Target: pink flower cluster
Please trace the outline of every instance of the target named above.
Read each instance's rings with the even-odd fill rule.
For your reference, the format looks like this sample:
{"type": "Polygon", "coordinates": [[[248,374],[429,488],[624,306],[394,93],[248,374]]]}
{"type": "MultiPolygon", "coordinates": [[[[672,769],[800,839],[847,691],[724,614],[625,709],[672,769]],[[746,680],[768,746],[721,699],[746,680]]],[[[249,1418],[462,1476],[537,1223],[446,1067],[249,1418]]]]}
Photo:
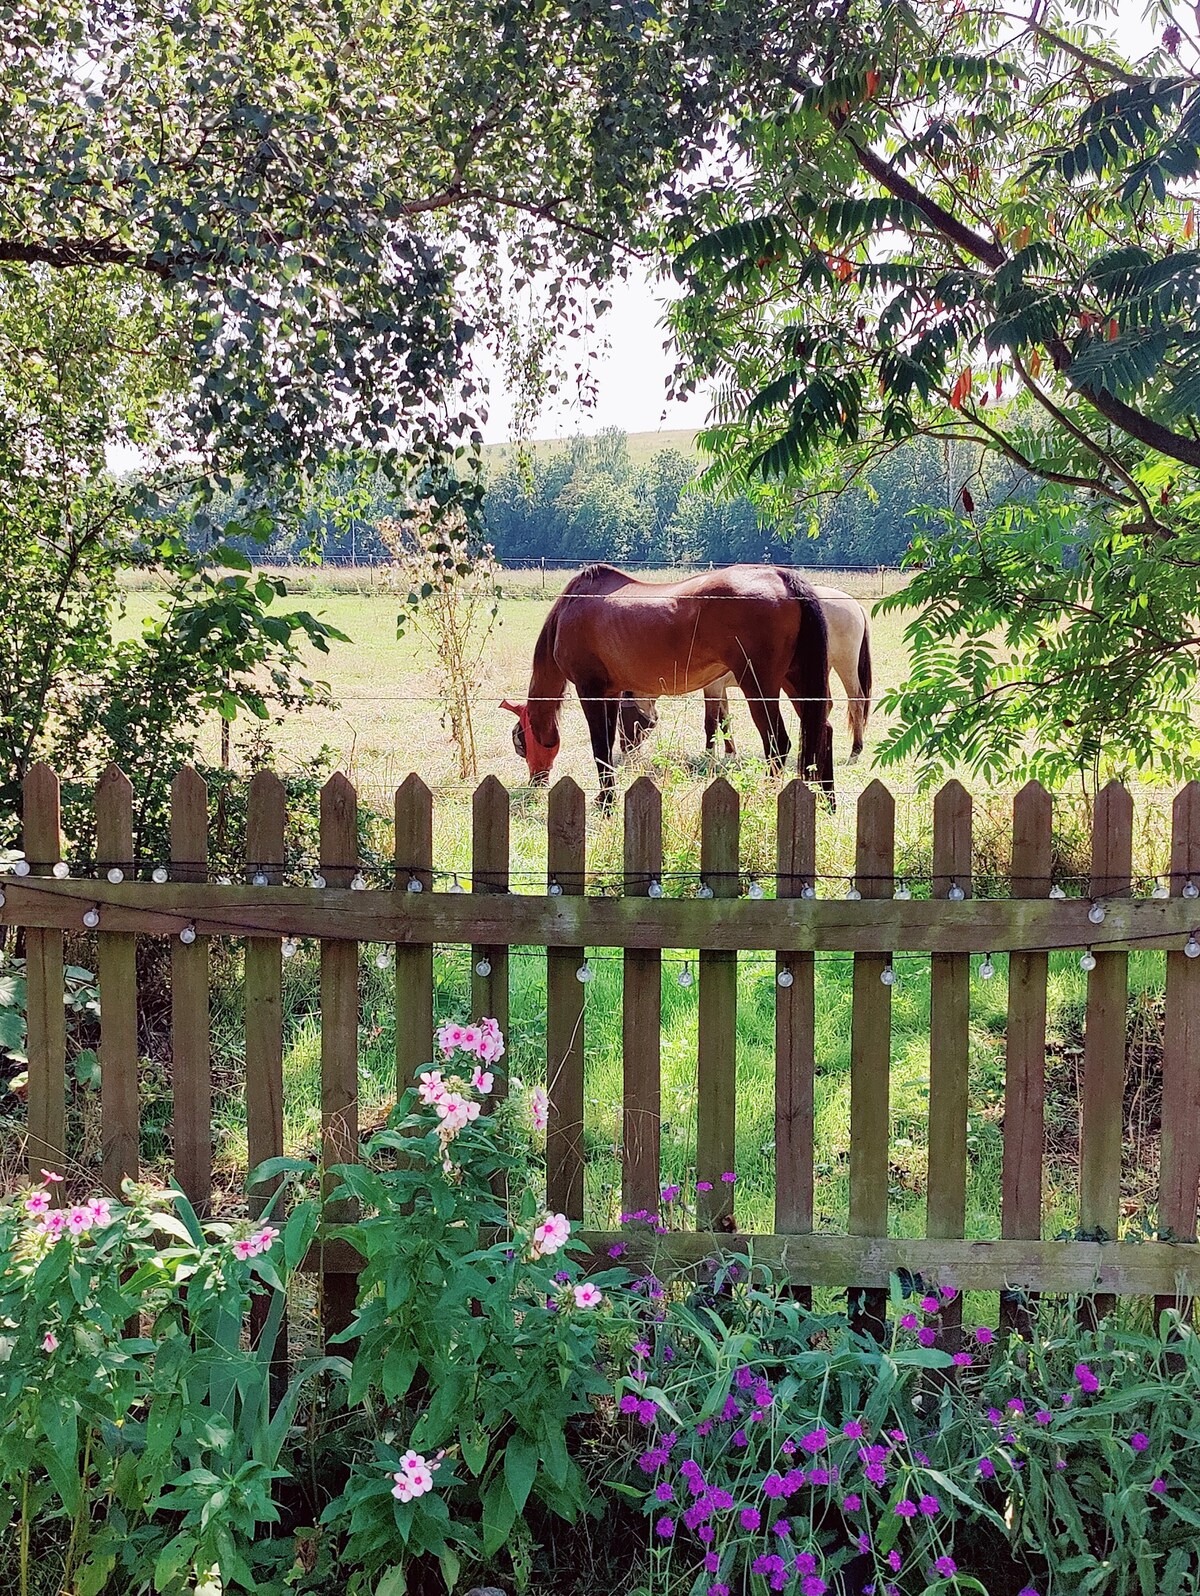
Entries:
{"type": "MultiPolygon", "coordinates": [[[[103,1229],[112,1222],[111,1206],[107,1198],[93,1198],[85,1203],[62,1208],[51,1208],[49,1193],[41,1186],[31,1192],[24,1204],[25,1213],[36,1222],[35,1232],[54,1241],[64,1235],[79,1237],[95,1229],[103,1229]]],[[[46,1179],[62,1179],[47,1175],[46,1179]]]]}
{"type": "Polygon", "coordinates": [[[535,1228],[531,1239],[530,1250],[533,1259],[551,1255],[559,1251],[569,1238],[570,1232],[570,1223],[564,1215],[547,1213],[543,1219],[535,1228]]]}
{"type": "Polygon", "coordinates": [[[406,1503],[427,1493],[433,1487],[433,1472],[438,1466],[437,1459],[431,1462],[411,1449],[400,1460],[401,1468],[393,1474],[394,1483],[391,1494],[400,1501],[406,1503]]]}
{"type": "Polygon", "coordinates": [[[232,1245],[234,1256],[240,1261],[247,1261],[269,1250],[280,1233],[275,1227],[267,1225],[247,1236],[235,1240],[232,1245]]]}
{"type": "MultiPolygon", "coordinates": [[[[445,1059],[449,1060],[455,1053],[462,1052],[475,1057],[483,1064],[495,1063],[505,1054],[505,1048],[502,1035],[496,1019],[485,1018],[476,1025],[460,1025],[455,1022],[449,1022],[440,1027],[437,1034],[437,1043],[445,1059]]],[[[482,1090],[490,1091],[490,1085],[482,1090]]]]}
{"type": "MultiPolygon", "coordinates": [[[[481,1106],[476,1100],[466,1097],[462,1092],[453,1090],[439,1071],[425,1071],[419,1078],[418,1093],[423,1106],[432,1106],[443,1123],[443,1132],[456,1134],[480,1116],[481,1106]]],[[[478,1071],[474,1072],[486,1085],[473,1082],[479,1090],[486,1092],[491,1090],[492,1076],[478,1071]]]]}
{"type": "Polygon", "coordinates": [[[530,1110],[533,1127],[537,1132],[545,1131],[548,1125],[550,1104],[546,1090],[539,1086],[533,1088],[530,1094],[530,1110]]]}

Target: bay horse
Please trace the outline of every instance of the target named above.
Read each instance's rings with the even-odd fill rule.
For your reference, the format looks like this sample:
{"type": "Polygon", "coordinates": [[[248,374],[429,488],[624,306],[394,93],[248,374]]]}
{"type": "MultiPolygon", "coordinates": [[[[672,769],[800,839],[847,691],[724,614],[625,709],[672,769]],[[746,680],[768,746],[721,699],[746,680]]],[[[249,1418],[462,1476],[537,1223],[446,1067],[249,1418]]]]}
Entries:
{"type": "MultiPolygon", "coordinates": [[[[838,675],[846,691],[848,723],[852,741],[849,763],[855,762],[862,752],[872,696],[872,664],[869,622],[865,607],[853,596],[837,588],[811,584],[826,617],[830,669],[838,675]]],[[[736,680],[730,672],[704,689],[706,750],[714,753],[719,731],[725,756],[736,755],[730,716],[729,692],[736,680]]],[[[619,708],[619,737],[622,752],[635,751],[658,722],[655,700],[623,693],[619,708]]]]}
{"type": "Polygon", "coordinates": [[[615,795],[614,751],[623,691],[644,699],[697,692],[731,673],[747,700],[772,772],[782,771],[791,743],[778,702],[782,691],[790,698],[801,722],[800,776],[816,778],[833,798],[832,734],[828,724],[828,636],[824,613],[810,585],[794,571],[763,565],[736,565],[665,583],[641,581],[605,564],[594,564],[572,577],[552,606],[536,642],[526,704],[501,703],[518,718],[512,738],[534,784],[545,784],[560,747],[559,716],[568,681],[575,686],[586,718],[599,777],[601,806],[611,805],[615,795]]]}

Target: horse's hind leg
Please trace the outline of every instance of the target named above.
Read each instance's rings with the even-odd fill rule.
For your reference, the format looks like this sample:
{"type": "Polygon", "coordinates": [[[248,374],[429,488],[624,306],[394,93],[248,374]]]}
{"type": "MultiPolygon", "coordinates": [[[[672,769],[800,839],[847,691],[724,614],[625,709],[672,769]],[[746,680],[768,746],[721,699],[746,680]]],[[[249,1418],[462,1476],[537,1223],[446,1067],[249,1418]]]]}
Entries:
{"type": "Polygon", "coordinates": [[[847,716],[851,739],[851,749],[847,763],[854,763],[862,753],[865,739],[866,713],[863,690],[856,674],[842,680],[847,694],[847,716]]]}
{"type": "Polygon", "coordinates": [[[778,775],[786,764],[791,744],[780,706],[777,686],[774,698],[755,677],[753,671],[747,671],[738,683],[747,699],[752,719],[762,738],[764,754],[773,773],[778,775]]]}
{"type": "Polygon", "coordinates": [[[710,754],[714,752],[718,728],[721,721],[721,699],[711,686],[704,690],[704,724],[706,752],[710,754]]]}

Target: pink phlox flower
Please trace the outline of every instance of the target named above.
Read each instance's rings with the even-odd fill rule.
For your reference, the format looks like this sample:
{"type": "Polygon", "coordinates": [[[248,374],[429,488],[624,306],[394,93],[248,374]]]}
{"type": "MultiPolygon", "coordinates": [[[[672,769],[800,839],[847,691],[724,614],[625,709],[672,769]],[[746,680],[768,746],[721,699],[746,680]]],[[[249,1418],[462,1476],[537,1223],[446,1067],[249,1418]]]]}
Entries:
{"type": "Polygon", "coordinates": [[[479,1117],[481,1110],[480,1104],[472,1099],[465,1098],[459,1093],[447,1092],[434,1104],[435,1110],[447,1130],[460,1131],[479,1117]]]}
{"type": "Polygon", "coordinates": [[[102,1197],[97,1197],[89,1200],[87,1206],[94,1227],[103,1228],[111,1223],[111,1210],[109,1200],[102,1197]]]}
{"type": "Polygon", "coordinates": [[[24,1206],[26,1213],[34,1217],[42,1215],[48,1212],[50,1207],[50,1199],[48,1193],[40,1189],[32,1192],[25,1202],[24,1206]]]}
{"type": "Polygon", "coordinates": [[[488,1064],[495,1063],[504,1055],[505,1047],[498,1030],[494,1032],[484,1031],[481,1035],[475,1050],[476,1055],[481,1063],[488,1064]]]}
{"type": "Polygon", "coordinates": [[[460,1046],[462,1051],[477,1055],[483,1034],[481,1026],[472,1024],[462,1027],[460,1046]]]}
{"type": "Polygon", "coordinates": [[[456,1022],[448,1022],[440,1027],[437,1033],[437,1044],[445,1057],[449,1058],[463,1046],[463,1040],[464,1028],[456,1022]]]}
{"type": "Polygon", "coordinates": [[[232,1252],[239,1261],[247,1261],[255,1256],[257,1250],[254,1245],[253,1239],[249,1237],[243,1237],[235,1240],[232,1244],[232,1252]]]}
{"type": "Polygon", "coordinates": [[[550,1106],[547,1092],[540,1086],[532,1089],[530,1096],[530,1110],[533,1127],[536,1131],[545,1131],[548,1125],[549,1113],[550,1106]]]}
{"type": "Polygon", "coordinates": [[[447,1089],[440,1071],[423,1072],[418,1079],[418,1093],[421,1103],[425,1106],[434,1106],[441,1102],[447,1095],[447,1089]]]}
{"type": "Polygon", "coordinates": [[[269,1251],[275,1240],[279,1237],[280,1233],[278,1229],[269,1225],[267,1225],[253,1235],[251,1239],[255,1245],[256,1253],[260,1254],[269,1251]]]}
{"type": "Polygon", "coordinates": [[[52,1183],[62,1183],[66,1177],[60,1174],[43,1169],[40,1172],[45,1182],[52,1183]]]}
{"type": "Polygon", "coordinates": [[[80,1236],[92,1228],[92,1218],[88,1208],[82,1205],[76,1205],[67,1210],[66,1219],[66,1229],[72,1236],[80,1236]]]}
{"type": "Polygon", "coordinates": [[[47,1354],[52,1353],[59,1347],[60,1343],[53,1331],[48,1330],[45,1334],[42,1341],[42,1348],[47,1354]]]}
{"type": "Polygon", "coordinates": [[[59,1209],[54,1209],[45,1214],[37,1228],[39,1234],[49,1235],[53,1240],[63,1234],[66,1228],[67,1220],[66,1211],[59,1209]]]}
{"type": "Polygon", "coordinates": [[[534,1257],[551,1255],[561,1249],[569,1238],[570,1232],[570,1223],[564,1215],[547,1213],[544,1219],[534,1230],[532,1241],[534,1257]]]}
{"type": "Polygon", "coordinates": [[[477,1066],[472,1073],[471,1082],[473,1089],[486,1096],[492,1092],[494,1085],[494,1076],[492,1072],[484,1070],[477,1066]]]}
{"type": "Polygon", "coordinates": [[[576,1307],[583,1309],[595,1309],[603,1299],[603,1294],[595,1285],[589,1282],[572,1287],[576,1307]]]}

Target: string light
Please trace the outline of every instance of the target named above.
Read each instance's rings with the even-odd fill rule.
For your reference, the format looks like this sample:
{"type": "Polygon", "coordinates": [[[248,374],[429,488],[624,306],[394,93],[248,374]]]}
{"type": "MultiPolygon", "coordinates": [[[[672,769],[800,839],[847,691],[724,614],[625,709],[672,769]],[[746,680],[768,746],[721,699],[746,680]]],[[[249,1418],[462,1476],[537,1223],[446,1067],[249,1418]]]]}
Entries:
{"type": "Polygon", "coordinates": [[[355,874],[350,883],[351,890],[360,891],[367,890],[368,883],[360,868],[355,874]]]}
{"type": "Polygon", "coordinates": [[[119,866],[113,866],[107,870],[107,878],[110,883],[116,885],[124,881],[124,872],[119,866]]]}
{"type": "Polygon", "coordinates": [[[1086,972],[1090,972],[1096,968],[1096,959],[1090,948],[1079,958],[1079,965],[1081,969],[1086,972]]]}
{"type": "Polygon", "coordinates": [[[702,882],[697,892],[698,899],[712,899],[714,895],[712,887],[706,882],[702,882]]]}
{"type": "Polygon", "coordinates": [[[381,947],[375,956],[375,966],[381,970],[385,970],[389,968],[393,961],[393,953],[391,947],[381,947]]]}
{"type": "Polygon", "coordinates": [[[179,939],[184,945],[190,945],[195,942],[197,934],[194,923],[190,923],[180,930],[179,939]]]}
{"type": "Polygon", "coordinates": [[[1051,887],[1048,895],[1051,900],[1060,901],[1066,899],[1067,895],[1064,888],[1060,884],[1056,884],[1051,887]]]}
{"type": "Polygon", "coordinates": [[[778,971],[776,978],[776,984],[782,988],[790,988],[794,983],[794,972],[789,968],[786,967],[778,971]]]}
{"type": "Polygon", "coordinates": [[[802,887],[800,895],[802,899],[813,900],[816,896],[816,890],[814,885],[806,882],[802,887]]]}
{"type": "Polygon", "coordinates": [[[326,888],[327,884],[325,876],[318,871],[312,876],[310,884],[312,888],[320,890],[326,888]]]}
{"type": "Polygon", "coordinates": [[[661,899],[663,896],[663,887],[661,881],[656,878],[650,881],[647,890],[647,895],[652,899],[661,899]]]}
{"type": "Polygon", "coordinates": [[[896,984],[897,978],[896,972],[892,964],[889,962],[882,971],[880,977],[881,983],[888,987],[890,987],[896,984]]]}
{"type": "Polygon", "coordinates": [[[862,896],[861,892],[855,885],[851,884],[847,891],[845,896],[848,901],[860,901],[862,896]]]}
{"type": "Polygon", "coordinates": [[[1106,910],[1103,904],[1098,902],[1093,902],[1088,912],[1088,918],[1091,923],[1096,924],[1100,924],[1106,919],[1106,910]]]}
{"type": "Polygon", "coordinates": [[[911,889],[906,882],[902,881],[896,888],[894,892],[894,899],[902,901],[907,901],[911,899],[912,895],[911,889]]]}
{"type": "Polygon", "coordinates": [[[64,861],[57,861],[52,867],[52,876],[57,879],[64,879],[70,876],[70,866],[64,861]]]}
{"type": "Polygon", "coordinates": [[[419,893],[424,890],[423,883],[415,874],[409,877],[406,890],[410,893],[419,893]]]}
{"type": "Polygon", "coordinates": [[[579,982],[583,984],[591,982],[594,978],[594,972],[589,962],[585,959],[584,963],[576,970],[576,977],[579,982]]]}
{"type": "Polygon", "coordinates": [[[694,978],[691,971],[690,962],[685,962],[677,977],[677,981],[678,985],[685,988],[690,987],[693,983],[694,978]]]}
{"type": "Polygon", "coordinates": [[[449,893],[462,895],[465,891],[457,874],[453,878],[452,884],[448,888],[449,893]]]}
{"type": "MultiPolygon", "coordinates": [[[[166,883],[169,878],[169,872],[165,866],[159,865],[152,870],[151,877],[153,882],[160,885],[166,883]]],[[[263,881],[255,884],[266,885],[265,876],[263,881]]]]}
{"type": "Polygon", "coordinates": [[[93,906],[84,912],[82,918],[82,922],[85,927],[89,929],[93,929],[99,925],[100,919],[100,915],[98,907],[93,906]]]}
{"type": "Polygon", "coordinates": [[[1182,896],[1189,899],[1194,899],[1200,896],[1200,888],[1189,876],[1182,890],[1182,896]]]}
{"type": "Polygon", "coordinates": [[[992,957],[989,952],[985,957],[979,968],[979,977],[983,980],[991,980],[995,974],[995,967],[992,961],[992,957]]]}
{"type": "Polygon", "coordinates": [[[269,884],[267,874],[261,870],[257,870],[252,877],[252,885],[256,887],[262,887],[269,884]]]}
{"type": "Polygon", "coordinates": [[[5,895],[1,886],[0,888],[0,908],[2,908],[6,901],[5,895]]]}
{"type": "Polygon", "coordinates": [[[1200,941],[1198,941],[1195,933],[1193,932],[1186,943],[1183,950],[1186,957],[1193,959],[1200,957],[1200,941]]]}
{"type": "Polygon", "coordinates": [[[217,877],[217,884],[223,886],[228,886],[232,885],[232,880],[230,876],[226,874],[222,874],[217,877]]]}
{"type": "Polygon", "coordinates": [[[24,858],[17,859],[13,866],[13,873],[19,877],[26,877],[30,875],[31,871],[31,867],[29,861],[24,858]]]}
{"type": "Polygon", "coordinates": [[[965,891],[957,882],[953,882],[948,891],[947,896],[950,901],[958,902],[965,900],[965,891]]]}
{"type": "Polygon", "coordinates": [[[281,952],[284,959],[289,960],[293,958],[297,952],[299,947],[298,940],[290,936],[286,936],[282,939],[281,946],[281,952]]]}
{"type": "Polygon", "coordinates": [[[548,888],[548,895],[554,897],[559,897],[563,895],[563,889],[560,883],[556,879],[552,879],[548,888]]]}
{"type": "Polygon", "coordinates": [[[475,967],[475,972],[478,977],[485,978],[491,975],[492,971],[492,966],[490,960],[485,957],[479,960],[475,967]]]}
{"type": "Polygon", "coordinates": [[[1169,898],[1170,894],[1170,887],[1156,877],[1155,884],[1151,894],[1152,898],[1160,900],[1169,898]]]}
{"type": "Polygon", "coordinates": [[[761,884],[755,879],[750,882],[747,895],[750,899],[759,900],[764,899],[764,890],[761,884]]]}

